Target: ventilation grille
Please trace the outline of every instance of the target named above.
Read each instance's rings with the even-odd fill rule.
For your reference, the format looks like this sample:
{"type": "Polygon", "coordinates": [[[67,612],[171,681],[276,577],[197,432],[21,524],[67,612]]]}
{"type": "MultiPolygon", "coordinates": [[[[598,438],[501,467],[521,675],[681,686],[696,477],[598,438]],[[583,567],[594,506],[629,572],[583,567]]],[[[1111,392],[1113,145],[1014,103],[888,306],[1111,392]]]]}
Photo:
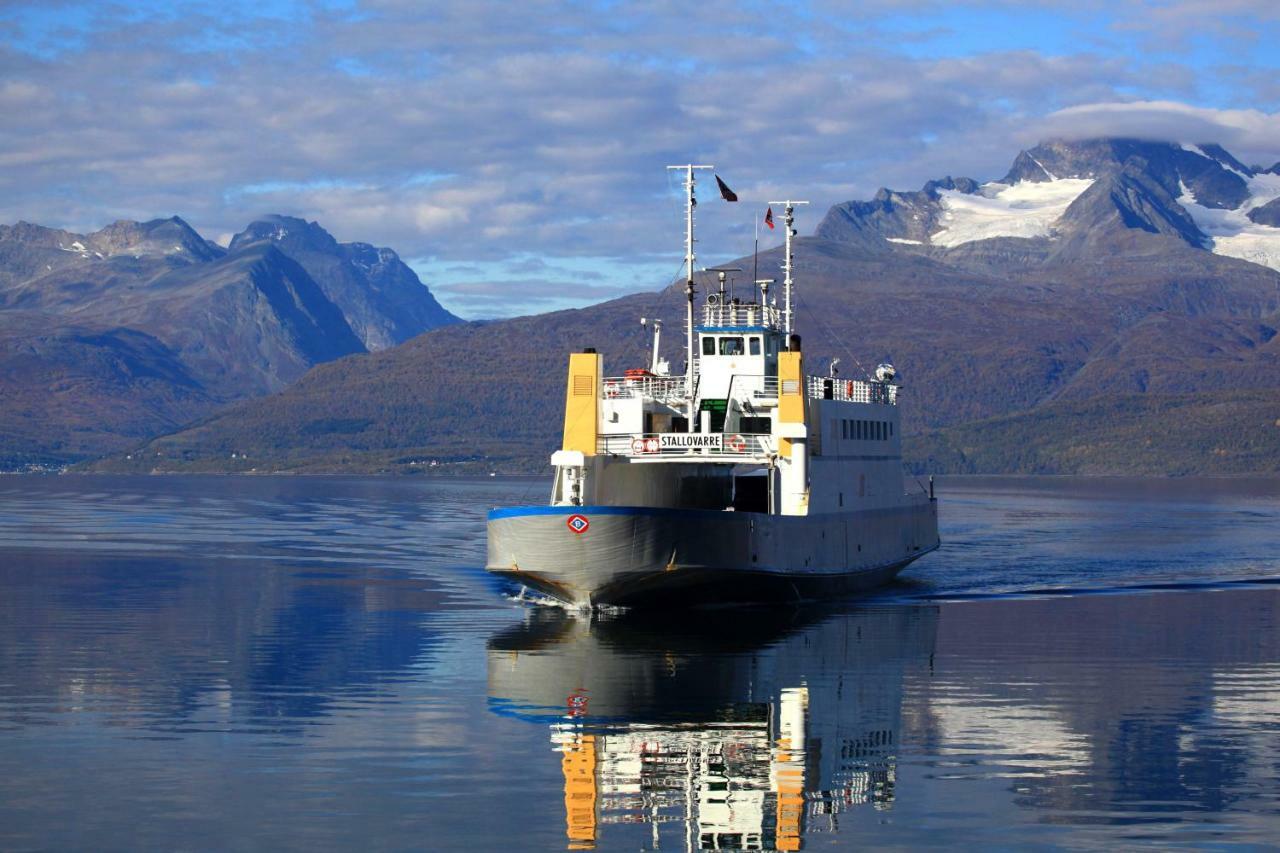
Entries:
{"type": "Polygon", "coordinates": [[[593,393],[593,381],[591,376],[587,374],[577,374],[573,376],[572,387],[572,392],[573,396],[591,396],[593,393]]]}

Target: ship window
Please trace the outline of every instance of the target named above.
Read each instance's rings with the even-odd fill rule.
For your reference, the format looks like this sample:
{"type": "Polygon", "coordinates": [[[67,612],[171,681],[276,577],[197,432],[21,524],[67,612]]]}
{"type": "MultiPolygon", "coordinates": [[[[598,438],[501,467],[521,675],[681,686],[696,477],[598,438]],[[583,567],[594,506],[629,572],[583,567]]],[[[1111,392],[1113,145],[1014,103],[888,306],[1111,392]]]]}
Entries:
{"type": "Polygon", "coordinates": [[[883,422],[875,422],[875,440],[883,440],[883,422]]]}
{"type": "Polygon", "coordinates": [[[894,427],[893,422],[889,422],[889,436],[892,437],[894,433],[894,427]]]}
{"type": "Polygon", "coordinates": [[[856,439],[861,440],[865,437],[864,426],[864,422],[861,420],[856,420],[856,439]]]}
{"type": "Polygon", "coordinates": [[[842,425],[842,439],[848,439],[848,429],[849,423],[847,419],[842,419],[841,423],[842,425]]]}
{"type": "Polygon", "coordinates": [[[742,355],[744,351],[743,346],[743,338],[738,336],[727,336],[720,339],[720,354],[729,356],[742,355]]]}
{"type": "Polygon", "coordinates": [[[705,336],[702,340],[702,349],[703,355],[715,355],[716,347],[715,338],[712,336],[705,336]]]}
{"type": "Polygon", "coordinates": [[[757,336],[752,336],[748,339],[749,349],[749,354],[755,356],[761,355],[761,339],[757,336]]]}

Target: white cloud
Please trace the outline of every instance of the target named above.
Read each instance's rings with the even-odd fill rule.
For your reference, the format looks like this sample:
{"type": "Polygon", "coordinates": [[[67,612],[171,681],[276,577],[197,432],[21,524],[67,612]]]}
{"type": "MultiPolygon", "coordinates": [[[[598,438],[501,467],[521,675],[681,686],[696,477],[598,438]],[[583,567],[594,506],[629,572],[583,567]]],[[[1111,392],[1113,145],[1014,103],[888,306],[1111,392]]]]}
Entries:
{"type": "MultiPolygon", "coordinates": [[[[673,273],[681,255],[681,213],[664,166],[691,160],[715,163],[744,201],[727,207],[704,184],[699,219],[702,263],[745,254],[763,201],[782,196],[810,198],[799,227],[811,231],[829,204],[869,195],[880,185],[911,188],[943,174],[995,177],[1034,136],[1146,128],[1194,141],[1218,140],[1247,161],[1280,159],[1274,115],[1246,110],[1210,110],[1153,98],[1195,96],[1194,75],[1178,65],[1160,70],[1160,90],[1149,90],[1150,72],[1122,56],[1086,53],[1050,57],[1033,49],[917,59],[832,28],[831,14],[788,4],[745,7],[727,0],[614,6],[606,13],[577,4],[377,1],[282,22],[238,12],[221,17],[199,3],[171,16],[113,26],[105,16],[83,35],[83,48],[48,58],[0,43],[0,222],[24,219],[82,230],[117,219],[181,215],[207,234],[231,234],[260,213],[282,212],[317,220],[339,238],[392,246],[404,256],[494,263],[535,254],[559,261],[577,256],[618,258],[615,282],[632,286],[631,269],[652,263],[673,273]],[[1121,102],[1148,90],[1151,100],[1121,102]]],[[[843,5],[832,16],[868,15],[843,5]]]]}
{"type": "Polygon", "coordinates": [[[1251,109],[1214,109],[1167,101],[1132,101],[1083,104],[1061,109],[1048,115],[1023,137],[1026,141],[1045,136],[1076,139],[1111,135],[1189,143],[1214,142],[1221,144],[1246,163],[1263,162],[1269,166],[1280,154],[1280,113],[1268,113],[1251,109]]]}

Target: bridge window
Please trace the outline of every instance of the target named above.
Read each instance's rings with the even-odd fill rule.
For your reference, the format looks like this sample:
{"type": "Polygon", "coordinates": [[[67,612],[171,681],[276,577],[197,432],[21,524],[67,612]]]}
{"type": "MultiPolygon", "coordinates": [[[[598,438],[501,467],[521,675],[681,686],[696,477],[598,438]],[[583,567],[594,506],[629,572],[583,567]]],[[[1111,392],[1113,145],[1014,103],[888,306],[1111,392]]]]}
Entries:
{"type": "Polygon", "coordinates": [[[742,355],[744,352],[744,342],[742,337],[738,336],[728,336],[720,338],[720,354],[730,356],[742,355]]]}
{"type": "Polygon", "coordinates": [[[704,336],[702,340],[702,354],[708,356],[715,355],[716,351],[716,344],[714,336],[704,336]]]}
{"type": "Polygon", "coordinates": [[[748,339],[749,349],[749,354],[755,356],[761,355],[761,339],[757,336],[752,336],[748,339]]]}

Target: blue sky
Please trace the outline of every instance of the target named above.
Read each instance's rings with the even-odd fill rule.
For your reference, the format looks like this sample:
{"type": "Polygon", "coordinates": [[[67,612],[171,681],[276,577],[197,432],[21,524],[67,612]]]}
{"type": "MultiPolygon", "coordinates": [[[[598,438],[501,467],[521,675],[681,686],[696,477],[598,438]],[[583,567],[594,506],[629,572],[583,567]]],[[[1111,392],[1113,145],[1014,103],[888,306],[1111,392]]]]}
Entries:
{"type": "Polygon", "coordinates": [[[317,220],[339,238],[391,246],[411,262],[447,306],[467,317],[499,316],[575,306],[665,284],[680,268],[680,207],[664,166],[689,160],[714,163],[744,201],[700,207],[700,259],[708,264],[745,254],[765,199],[787,196],[812,199],[799,227],[810,232],[829,204],[950,174],[986,179],[1001,175],[1019,150],[1049,136],[1127,135],[1222,143],[1248,163],[1280,161],[1280,4],[1250,0],[1132,0],[1025,3],[833,2],[482,2],[385,0],[84,3],[49,1],[0,5],[0,222],[25,221],[91,231],[112,221],[181,215],[211,239],[225,239],[257,215],[275,211],[317,220]]]}

